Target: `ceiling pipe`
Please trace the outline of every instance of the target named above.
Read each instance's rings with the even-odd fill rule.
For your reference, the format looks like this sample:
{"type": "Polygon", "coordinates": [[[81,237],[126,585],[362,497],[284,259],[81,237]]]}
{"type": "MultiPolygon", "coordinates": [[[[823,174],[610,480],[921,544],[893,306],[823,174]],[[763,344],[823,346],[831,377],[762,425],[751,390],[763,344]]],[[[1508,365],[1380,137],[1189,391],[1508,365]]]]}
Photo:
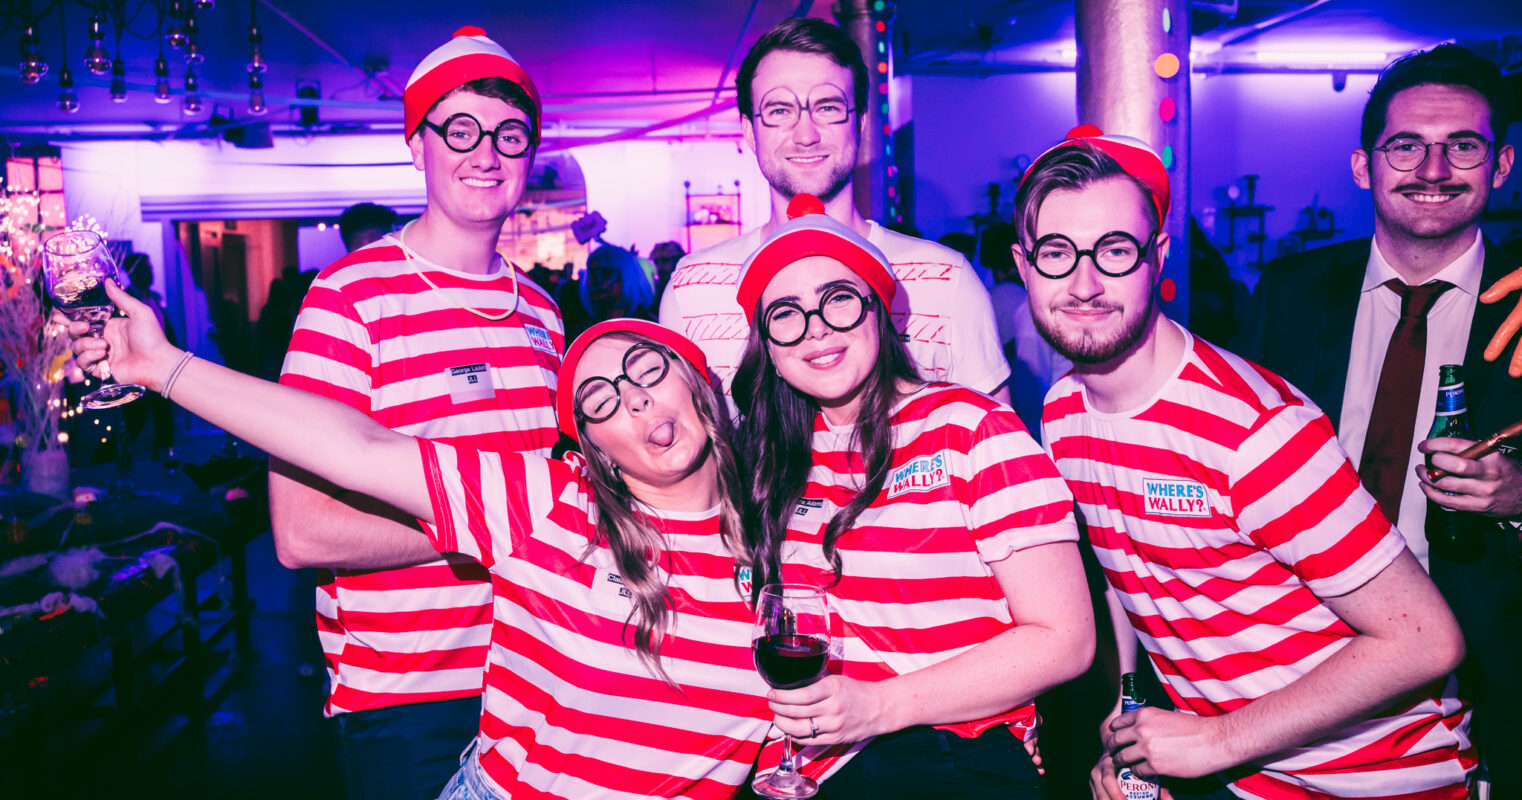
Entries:
{"type": "Polygon", "coordinates": [[[330,45],[288,13],[276,6],[269,0],[258,0],[267,8],[280,17],[288,24],[330,54],[342,64],[360,75],[368,82],[375,83],[388,98],[400,102],[404,91],[392,81],[390,76],[368,71],[354,64],[335,48],[330,45]]]}
{"type": "Polygon", "coordinates": [[[1234,28],[1217,30],[1205,37],[1218,42],[1223,47],[1239,44],[1284,25],[1320,11],[1333,2],[1333,0],[1312,0],[1304,6],[1278,14],[1263,20],[1234,28]]]}

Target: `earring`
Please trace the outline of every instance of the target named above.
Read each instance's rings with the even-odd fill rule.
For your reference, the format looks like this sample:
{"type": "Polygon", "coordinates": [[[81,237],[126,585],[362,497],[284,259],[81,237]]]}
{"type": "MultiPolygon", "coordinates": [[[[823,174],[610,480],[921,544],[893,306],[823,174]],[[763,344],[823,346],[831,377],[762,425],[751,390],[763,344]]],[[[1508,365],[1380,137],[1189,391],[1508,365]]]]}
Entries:
{"type": "Polygon", "coordinates": [[[613,478],[617,481],[622,481],[621,470],[619,466],[615,464],[612,469],[613,478]]]}

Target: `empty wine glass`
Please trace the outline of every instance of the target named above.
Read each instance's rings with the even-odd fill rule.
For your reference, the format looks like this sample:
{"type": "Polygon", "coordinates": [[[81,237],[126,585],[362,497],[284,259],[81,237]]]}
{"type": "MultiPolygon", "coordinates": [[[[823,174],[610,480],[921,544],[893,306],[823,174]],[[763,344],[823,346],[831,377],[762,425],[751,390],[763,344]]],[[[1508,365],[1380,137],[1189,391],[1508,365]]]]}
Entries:
{"type": "MultiPolygon", "coordinates": [[[[55,306],[72,320],[90,323],[90,336],[102,337],[105,324],[115,311],[115,306],[106,294],[104,280],[111,279],[122,285],[117,264],[101,236],[91,231],[69,230],[47,238],[43,246],[45,287],[55,306]]],[[[107,361],[101,361],[103,386],[82,399],[83,406],[92,409],[104,409],[121,405],[141,397],[145,392],[144,387],[133,384],[120,384],[111,379],[107,361]]]]}
{"type": "MultiPolygon", "coordinates": [[[[777,689],[795,689],[810,685],[823,677],[827,669],[829,646],[829,613],[824,592],[816,587],[799,584],[768,584],[763,588],[757,605],[752,647],[756,667],[768,684],[777,689]]],[[[791,738],[785,736],[781,762],[774,772],[753,782],[752,788],[760,796],[770,798],[810,798],[818,792],[818,783],[798,772],[791,738]]]]}

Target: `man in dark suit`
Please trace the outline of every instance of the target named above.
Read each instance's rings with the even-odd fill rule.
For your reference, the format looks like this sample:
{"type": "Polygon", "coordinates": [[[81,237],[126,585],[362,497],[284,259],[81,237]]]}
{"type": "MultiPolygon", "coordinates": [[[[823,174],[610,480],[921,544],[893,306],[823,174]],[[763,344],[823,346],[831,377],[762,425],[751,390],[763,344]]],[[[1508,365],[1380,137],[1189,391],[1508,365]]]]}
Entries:
{"type": "Polygon", "coordinates": [[[1522,417],[1522,383],[1507,376],[1504,364],[1484,361],[1485,344],[1507,315],[1502,305],[1477,303],[1479,292],[1519,266],[1482,236],[1477,223],[1492,190],[1502,187],[1513,165],[1513,148],[1503,142],[1510,115],[1510,92],[1495,65],[1458,46],[1445,45],[1398,60],[1383,72],[1364,111],[1361,147],[1352,153],[1353,179],[1372,194],[1376,219],[1374,236],[1281,259],[1266,268],[1234,350],[1291,381],[1327,413],[1365,482],[1430,571],[1464,629],[1469,657],[1459,672],[1461,693],[1475,704],[1473,738],[1488,766],[1494,798],[1522,796],[1522,564],[1518,527],[1522,517],[1522,462],[1498,452],[1475,461],[1452,456],[1470,443],[1460,439],[1425,439],[1433,417],[1439,364],[1462,364],[1471,428],[1482,437],[1522,417]],[[1472,564],[1428,552],[1425,530],[1430,500],[1454,511],[1463,526],[1481,535],[1484,553],[1472,564]],[[1432,484],[1420,468],[1427,456],[1454,475],[1432,484]]]}

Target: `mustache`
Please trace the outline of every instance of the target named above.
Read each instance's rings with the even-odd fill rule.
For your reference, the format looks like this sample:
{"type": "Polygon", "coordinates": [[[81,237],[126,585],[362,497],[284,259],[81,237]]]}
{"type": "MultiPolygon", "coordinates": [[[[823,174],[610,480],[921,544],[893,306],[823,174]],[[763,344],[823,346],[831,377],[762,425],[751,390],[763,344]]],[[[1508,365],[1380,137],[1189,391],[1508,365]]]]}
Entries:
{"type": "Polygon", "coordinates": [[[1470,186],[1461,183],[1443,184],[1436,185],[1419,183],[1404,183],[1392,189],[1393,193],[1417,192],[1428,193],[1462,193],[1470,191],[1470,186]]]}
{"type": "Polygon", "coordinates": [[[1124,307],[1119,304],[1105,301],[1071,301],[1051,305],[1053,311],[1064,310],[1101,311],[1122,311],[1124,307]]]}

